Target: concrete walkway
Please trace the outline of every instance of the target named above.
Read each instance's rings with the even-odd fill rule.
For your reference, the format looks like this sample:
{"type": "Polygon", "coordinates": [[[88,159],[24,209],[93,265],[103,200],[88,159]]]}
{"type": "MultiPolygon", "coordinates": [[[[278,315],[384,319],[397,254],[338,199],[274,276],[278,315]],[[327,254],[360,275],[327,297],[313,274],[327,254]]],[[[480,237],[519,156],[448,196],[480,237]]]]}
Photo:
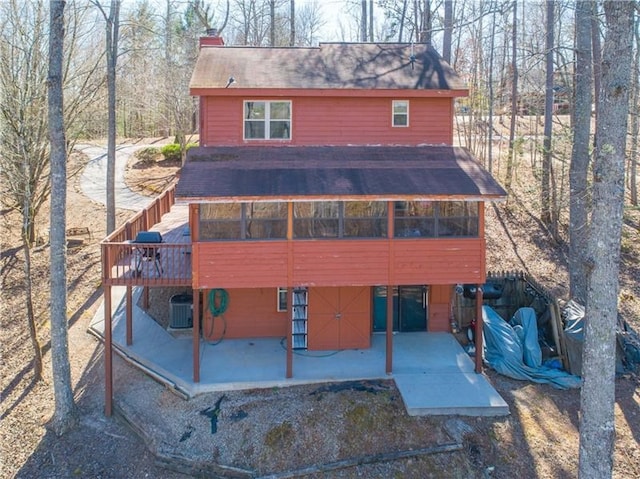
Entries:
{"type": "MultiPolygon", "coordinates": [[[[75,149],[89,155],[89,160],[80,178],[80,185],[83,192],[87,197],[100,204],[106,204],[107,147],[102,146],[86,144],[76,145],[75,149]]],[[[141,195],[131,190],[125,183],[125,171],[130,156],[137,150],[151,145],[135,145],[124,144],[116,146],[115,187],[116,208],[138,211],[142,210],[152,202],[154,198],[141,195]]]]}

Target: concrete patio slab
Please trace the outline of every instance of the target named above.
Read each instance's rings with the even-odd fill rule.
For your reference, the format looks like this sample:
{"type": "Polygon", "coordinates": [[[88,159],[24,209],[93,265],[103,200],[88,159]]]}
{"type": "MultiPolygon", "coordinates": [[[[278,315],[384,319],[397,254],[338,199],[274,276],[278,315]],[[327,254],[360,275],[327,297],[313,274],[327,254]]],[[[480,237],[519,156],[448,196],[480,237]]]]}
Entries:
{"type": "MultiPolygon", "coordinates": [[[[126,346],[125,287],[113,287],[112,304],[117,306],[113,315],[113,344],[118,353],[158,380],[187,398],[210,392],[259,388],[283,387],[303,384],[374,379],[394,379],[410,415],[431,415],[454,414],[478,416],[509,414],[508,406],[491,385],[485,376],[474,372],[474,363],[451,334],[443,333],[400,333],[393,336],[393,375],[385,374],[385,334],[372,334],[371,347],[367,349],[332,351],[296,351],[293,358],[293,378],[285,378],[286,354],[284,339],[278,338],[235,339],[211,343],[200,340],[200,383],[193,383],[193,355],[191,330],[184,330],[176,337],[166,330],[137,305],[141,290],[133,290],[133,345],[126,346]]],[[[100,307],[90,327],[91,331],[102,338],[104,333],[104,310],[100,307]]]]}

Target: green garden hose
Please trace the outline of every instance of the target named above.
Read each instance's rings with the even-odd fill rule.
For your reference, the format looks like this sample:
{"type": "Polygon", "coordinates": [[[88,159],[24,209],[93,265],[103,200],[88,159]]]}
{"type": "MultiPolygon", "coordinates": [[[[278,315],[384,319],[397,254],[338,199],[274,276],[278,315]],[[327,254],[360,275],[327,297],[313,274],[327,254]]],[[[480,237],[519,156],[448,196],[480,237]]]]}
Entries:
{"type": "Polygon", "coordinates": [[[223,331],[221,337],[216,341],[209,341],[208,344],[213,345],[219,344],[223,339],[226,333],[226,319],[224,318],[224,314],[228,307],[229,301],[229,293],[224,289],[212,289],[209,293],[208,298],[209,306],[209,310],[212,315],[209,332],[207,337],[211,337],[213,333],[215,321],[215,317],[221,317],[223,321],[223,331]]]}

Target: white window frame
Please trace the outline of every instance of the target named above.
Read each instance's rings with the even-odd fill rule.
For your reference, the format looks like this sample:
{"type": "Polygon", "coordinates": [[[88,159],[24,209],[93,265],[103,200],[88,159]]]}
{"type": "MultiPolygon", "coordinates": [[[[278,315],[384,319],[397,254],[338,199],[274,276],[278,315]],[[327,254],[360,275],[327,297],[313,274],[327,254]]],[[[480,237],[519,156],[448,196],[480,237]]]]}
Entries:
{"type": "Polygon", "coordinates": [[[409,115],[410,109],[409,100],[392,100],[392,127],[399,127],[403,128],[405,127],[409,127],[409,115]],[[406,115],[406,124],[396,124],[396,115],[406,115]],[[406,106],[406,113],[402,112],[396,113],[396,106],[406,106]]]}
{"type": "Polygon", "coordinates": [[[288,289],[285,287],[278,287],[277,290],[277,309],[276,307],[277,312],[284,312],[288,311],[288,289]],[[284,296],[284,302],[283,299],[283,294],[284,296]]]}
{"type": "Polygon", "coordinates": [[[243,140],[248,141],[291,141],[292,137],[292,118],[293,114],[292,107],[292,100],[261,100],[244,100],[242,108],[243,123],[242,127],[243,133],[243,140]],[[270,104],[274,103],[289,103],[289,119],[275,119],[272,121],[288,121],[289,125],[289,134],[288,138],[270,138],[270,132],[271,120],[270,115],[271,111],[270,104]],[[246,113],[247,103],[265,103],[265,116],[264,120],[249,119],[245,117],[246,113]],[[264,121],[264,138],[250,138],[246,137],[246,125],[247,121],[264,121]]]}

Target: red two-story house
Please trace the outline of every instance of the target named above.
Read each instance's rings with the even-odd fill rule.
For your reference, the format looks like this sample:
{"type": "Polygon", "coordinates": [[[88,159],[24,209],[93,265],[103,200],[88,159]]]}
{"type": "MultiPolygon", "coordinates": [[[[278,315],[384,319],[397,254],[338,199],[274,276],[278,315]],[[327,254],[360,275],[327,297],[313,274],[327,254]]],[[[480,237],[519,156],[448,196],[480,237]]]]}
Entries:
{"type": "MultiPolygon", "coordinates": [[[[202,37],[200,51],[189,92],[200,100],[200,147],[190,149],[174,193],[176,201],[188,204],[190,274],[171,279],[171,266],[163,268],[164,278],[148,281],[143,285],[189,284],[194,295],[194,339],[202,332],[206,339],[286,337],[287,354],[286,375],[291,377],[293,349],[323,350],[368,348],[373,332],[387,332],[387,372],[391,372],[392,331],[449,332],[455,284],[485,282],[484,202],[502,199],[507,194],[467,149],[453,146],[454,100],[469,93],[452,68],[427,44],[328,44],[310,48],[262,48],[225,46],[219,36],[202,37]],[[215,318],[224,310],[224,324],[215,318]]],[[[124,246],[123,252],[105,260],[105,284],[142,284],[124,274],[111,274],[129,251],[124,246]]],[[[194,382],[199,380],[198,341],[194,340],[194,382]]],[[[131,229],[118,240],[133,239],[131,229]]],[[[170,251],[163,259],[172,262],[170,251]]]]}

